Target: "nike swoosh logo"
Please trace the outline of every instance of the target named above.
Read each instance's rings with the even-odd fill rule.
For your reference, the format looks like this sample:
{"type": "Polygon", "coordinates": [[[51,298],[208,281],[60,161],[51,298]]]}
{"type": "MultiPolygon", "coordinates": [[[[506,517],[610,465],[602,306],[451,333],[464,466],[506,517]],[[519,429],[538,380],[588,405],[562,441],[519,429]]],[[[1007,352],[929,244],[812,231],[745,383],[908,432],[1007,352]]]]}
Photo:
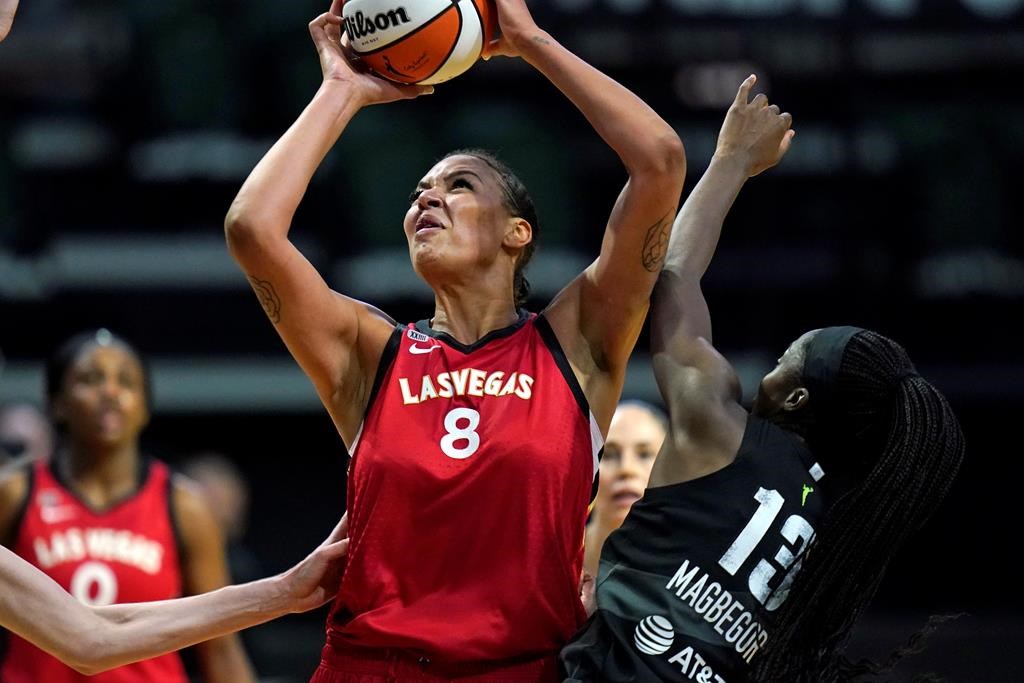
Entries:
{"type": "Polygon", "coordinates": [[[414,344],[409,347],[409,352],[413,354],[425,354],[429,353],[434,350],[441,348],[437,345],[433,345],[428,347],[420,347],[414,344]]]}

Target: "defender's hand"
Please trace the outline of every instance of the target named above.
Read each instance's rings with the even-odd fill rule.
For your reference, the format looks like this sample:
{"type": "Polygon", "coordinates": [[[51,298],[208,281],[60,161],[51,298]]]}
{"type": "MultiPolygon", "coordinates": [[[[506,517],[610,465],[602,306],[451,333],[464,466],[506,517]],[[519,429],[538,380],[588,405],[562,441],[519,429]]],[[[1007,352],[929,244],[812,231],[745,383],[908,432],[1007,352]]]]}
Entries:
{"type": "Polygon", "coordinates": [[[777,105],[769,105],[767,97],[762,93],[749,100],[750,92],[756,82],[756,76],[750,75],[740,86],[734,102],[730,107],[720,132],[715,156],[721,158],[734,158],[742,163],[749,177],[753,177],[777,164],[787,152],[795,133],[792,129],[792,116],[787,113],[781,113],[777,105]]]}

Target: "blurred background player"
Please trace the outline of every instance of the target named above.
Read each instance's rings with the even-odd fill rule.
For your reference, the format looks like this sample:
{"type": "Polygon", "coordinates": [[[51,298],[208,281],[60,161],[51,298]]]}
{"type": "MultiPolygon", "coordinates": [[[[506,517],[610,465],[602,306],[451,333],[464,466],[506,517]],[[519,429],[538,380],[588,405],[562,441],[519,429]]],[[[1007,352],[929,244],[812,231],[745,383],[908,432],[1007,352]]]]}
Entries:
{"type": "Polygon", "coordinates": [[[222,453],[208,451],[193,455],[180,466],[180,471],[197,485],[210,510],[220,527],[225,544],[227,561],[232,579],[236,582],[247,582],[264,575],[258,559],[245,543],[250,505],[250,487],[245,477],[237,465],[222,453]]]}
{"type": "Polygon", "coordinates": [[[619,404],[610,424],[600,464],[600,482],[586,530],[584,569],[592,576],[596,576],[601,548],[610,533],[621,526],[634,502],[641,497],[647,485],[655,458],[665,437],[668,424],[666,414],[658,407],[645,401],[627,400],[619,404]]]}
{"type": "MultiPolygon", "coordinates": [[[[253,581],[267,574],[260,557],[251,549],[246,540],[251,498],[249,483],[237,464],[223,453],[208,451],[198,453],[186,459],[178,469],[196,485],[221,529],[225,544],[226,559],[231,580],[236,583],[253,581]]],[[[293,644],[283,649],[281,644],[294,637],[288,626],[276,622],[245,630],[238,634],[257,672],[263,677],[276,670],[290,673],[295,670],[282,665],[280,651],[295,652],[295,661],[301,661],[301,654],[293,644]]]]}
{"type": "Polygon", "coordinates": [[[902,347],[877,333],[854,327],[831,327],[808,332],[792,343],[760,385],[751,413],[742,408],[740,384],[735,369],[711,344],[710,314],[699,284],[716,249],[724,218],[746,180],[777,164],[792,141],[791,119],[762,94],[749,98],[755,77],[744,80],[722,126],[714,159],[679,213],[652,306],[652,344],[655,376],[670,414],[669,435],[654,465],[648,490],[604,546],[596,585],[597,611],[589,624],[563,652],[570,681],[680,680],[739,680],[812,682],[850,680],[857,674],[887,672],[899,656],[880,667],[850,663],[843,655],[852,628],[876,592],[891,558],[936,510],[958,472],[965,448],[959,425],[944,397],[919,375],[902,347]]]}
{"type": "Polygon", "coordinates": [[[52,452],[54,441],[53,430],[47,417],[32,403],[10,403],[5,405],[0,405],[0,473],[39,460],[47,459],[52,452]]]}
{"type": "MultiPolygon", "coordinates": [[[[195,490],[172,476],[167,466],[140,453],[139,437],[149,418],[151,385],[140,356],[128,343],[103,329],[71,337],[52,354],[46,367],[46,386],[50,411],[61,438],[54,457],[0,483],[0,536],[8,547],[45,572],[80,601],[93,605],[160,600],[213,590],[228,584],[220,528],[195,490]]],[[[0,670],[4,683],[59,683],[83,680],[80,674],[19,637],[11,636],[0,670]]],[[[254,680],[251,669],[236,636],[224,636],[196,648],[205,683],[245,683],[254,680]]],[[[178,654],[168,654],[99,675],[95,680],[112,683],[140,680],[168,683],[185,683],[185,672],[178,654]]]]}

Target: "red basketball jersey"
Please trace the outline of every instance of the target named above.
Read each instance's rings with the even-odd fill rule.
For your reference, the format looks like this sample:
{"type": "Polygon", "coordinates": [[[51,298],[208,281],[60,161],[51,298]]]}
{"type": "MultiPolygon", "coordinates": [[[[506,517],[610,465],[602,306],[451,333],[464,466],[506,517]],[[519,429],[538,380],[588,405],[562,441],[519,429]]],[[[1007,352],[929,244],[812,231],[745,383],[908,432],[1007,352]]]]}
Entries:
{"type": "Polygon", "coordinates": [[[594,482],[602,439],[582,391],[546,319],[522,312],[517,322],[466,346],[422,323],[395,329],[382,357],[363,424],[352,448],[348,485],[348,505],[351,542],[342,586],[327,624],[329,649],[394,648],[439,662],[481,662],[555,655],[586,618],[578,596],[585,520],[594,482]]]}
{"type": "MultiPolygon", "coordinates": [[[[170,472],[165,464],[149,460],[143,462],[139,485],[134,493],[103,511],[96,511],[82,501],[58,478],[54,466],[38,462],[34,468],[27,503],[13,550],[45,573],[83,603],[94,605],[139,602],[180,597],[182,584],[177,545],[170,515],[170,472]]],[[[12,633],[0,674],[2,683],[186,683],[187,679],[180,657],[174,653],[122,667],[91,677],[84,676],[12,633]]]]}

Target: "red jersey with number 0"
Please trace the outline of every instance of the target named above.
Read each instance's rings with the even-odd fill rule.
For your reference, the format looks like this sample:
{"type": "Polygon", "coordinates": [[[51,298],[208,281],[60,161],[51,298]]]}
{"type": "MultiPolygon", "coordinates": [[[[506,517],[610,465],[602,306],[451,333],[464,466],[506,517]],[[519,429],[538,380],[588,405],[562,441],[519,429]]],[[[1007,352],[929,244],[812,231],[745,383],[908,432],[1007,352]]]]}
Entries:
{"type": "Polygon", "coordinates": [[[582,538],[602,440],[584,396],[550,326],[543,317],[522,312],[514,325],[491,333],[469,346],[422,323],[396,328],[383,355],[363,424],[353,447],[347,490],[351,542],[343,582],[328,622],[329,649],[394,648],[438,662],[481,662],[543,657],[557,653],[586,618],[577,593],[583,559],[582,538]]]}
{"type": "MultiPolygon", "coordinates": [[[[34,468],[26,506],[13,551],[43,571],[81,602],[94,605],[139,602],[180,597],[182,584],[177,545],[170,515],[170,474],[167,465],[147,459],[142,466],[137,491],[104,511],[96,511],[82,501],[58,478],[53,465],[38,462],[34,468]]],[[[121,667],[88,678],[12,633],[0,673],[3,683],[182,683],[188,682],[180,657],[174,653],[121,667]]]]}

